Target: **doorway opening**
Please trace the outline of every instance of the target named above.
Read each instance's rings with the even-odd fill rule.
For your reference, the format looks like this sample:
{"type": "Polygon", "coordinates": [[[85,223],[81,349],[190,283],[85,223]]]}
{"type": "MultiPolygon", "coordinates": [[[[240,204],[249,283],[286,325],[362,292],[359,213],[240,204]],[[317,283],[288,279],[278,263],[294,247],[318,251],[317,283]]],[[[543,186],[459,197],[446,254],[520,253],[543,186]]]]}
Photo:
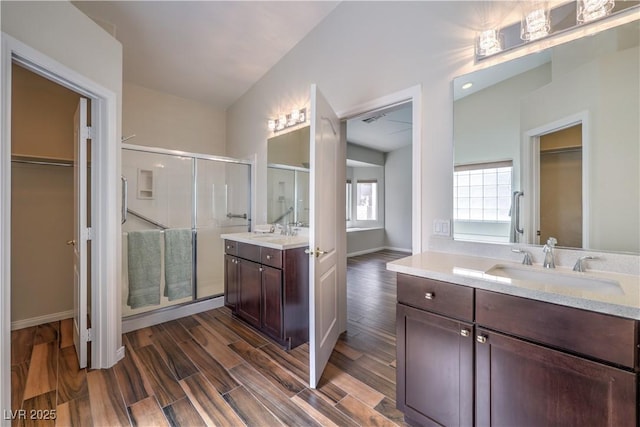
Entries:
{"type": "Polygon", "coordinates": [[[522,231],[525,243],[544,244],[550,236],[556,238],[559,246],[583,248],[589,247],[589,187],[589,128],[588,115],[584,112],[539,127],[524,133],[522,156],[522,189],[525,195],[531,195],[524,198],[524,208],[521,212],[524,225],[522,231]]]}
{"type": "Polygon", "coordinates": [[[346,120],[347,149],[346,211],[347,256],[355,256],[387,249],[410,253],[412,249],[412,214],[413,210],[412,189],[413,103],[408,101],[374,110],[346,120]]]}
{"type": "MultiPolygon", "coordinates": [[[[91,100],[72,90],[36,73],[16,61],[11,66],[11,141],[10,145],[11,203],[11,370],[25,375],[11,375],[12,390],[22,390],[22,396],[15,396],[16,400],[27,400],[42,391],[43,379],[38,377],[43,355],[53,348],[57,356],[77,361],[79,368],[87,367],[87,345],[90,319],[92,247],[94,239],[88,240],[91,236],[78,236],[81,222],[83,230],[91,230],[93,216],[91,158],[91,140],[84,130],[91,124],[91,100]],[[82,150],[77,149],[79,139],[83,139],[82,150]]],[[[12,406],[20,407],[22,401],[15,401],[12,406]]]]}
{"type": "Polygon", "coordinates": [[[555,237],[563,246],[583,248],[582,191],[582,125],[578,124],[573,126],[540,136],[539,165],[539,197],[540,203],[538,228],[537,233],[540,242],[545,242],[551,237],[555,237]]]}

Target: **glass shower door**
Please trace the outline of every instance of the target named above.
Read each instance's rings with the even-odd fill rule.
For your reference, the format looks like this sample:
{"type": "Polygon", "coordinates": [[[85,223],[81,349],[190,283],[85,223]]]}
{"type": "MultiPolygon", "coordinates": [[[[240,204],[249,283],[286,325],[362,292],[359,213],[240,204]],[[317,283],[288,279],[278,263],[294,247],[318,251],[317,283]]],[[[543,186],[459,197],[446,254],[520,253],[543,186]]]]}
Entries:
{"type": "Polygon", "coordinates": [[[122,149],[122,173],[127,182],[126,207],[126,220],[122,227],[123,255],[122,261],[123,269],[122,316],[128,316],[193,300],[192,228],[193,220],[193,158],[128,149],[122,149]]]}
{"type": "Polygon", "coordinates": [[[197,232],[196,259],[197,299],[224,294],[224,249],[221,234],[230,233],[245,232],[250,229],[250,165],[219,160],[212,160],[197,158],[196,163],[196,228],[197,232]]]}

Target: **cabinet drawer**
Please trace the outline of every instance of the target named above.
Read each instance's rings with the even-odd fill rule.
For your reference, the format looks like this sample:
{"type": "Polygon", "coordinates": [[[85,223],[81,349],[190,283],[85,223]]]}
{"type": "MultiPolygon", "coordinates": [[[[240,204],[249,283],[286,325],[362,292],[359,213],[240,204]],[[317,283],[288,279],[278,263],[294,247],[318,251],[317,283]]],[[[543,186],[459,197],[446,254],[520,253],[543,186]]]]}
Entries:
{"type": "Polygon", "coordinates": [[[237,242],[230,240],[224,240],[224,243],[225,253],[231,255],[237,255],[237,242]]]}
{"type": "Polygon", "coordinates": [[[265,247],[261,247],[261,258],[260,262],[265,265],[280,269],[282,268],[282,251],[277,249],[269,248],[265,247]]]}
{"type": "Polygon", "coordinates": [[[476,320],[478,325],[552,346],[631,368],[637,368],[637,321],[630,319],[626,319],[565,306],[481,290],[476,290],[476,320]]]}
{"type": "Polygon", "coordinates": [[[252,261],[260,263],[260,246],[239,242],[237,242],[237,256],[252,261]]]}
{"type": "Polygon", "coordinates": [[[473,315],[474,305],[473,301],[474,289],[467,287],[404,274],[397,274],[397,296],[400,303],[452,317],[473,322],[473,315]]]}

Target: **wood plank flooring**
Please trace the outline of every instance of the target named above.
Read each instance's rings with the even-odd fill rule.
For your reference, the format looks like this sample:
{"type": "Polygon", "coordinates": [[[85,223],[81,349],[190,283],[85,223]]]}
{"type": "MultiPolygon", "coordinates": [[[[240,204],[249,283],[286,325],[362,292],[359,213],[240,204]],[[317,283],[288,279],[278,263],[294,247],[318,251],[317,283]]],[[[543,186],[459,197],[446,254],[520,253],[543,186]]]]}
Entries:
{"type": "Polygon", "coordinates": [[[404,425],[402,414],[395,409],[395,315],[396,287],[395,274],[387,271],[385,266],[388,261],[407,256],[401,252],[383,251],[348,259],[348,330],[341,336],[317,390],[308,388],[308,343],[288,352],[233,317],[227,308],[217,309],[125,334],[126,357],[115,366],[105,370],[79,370],[71,336],[71,319],[19,330],[12,332],[12,413],[19,415],[11,424],[15,426],[207,426],[387,426],[404,425]],[[42,419],[46,414],[54,416],[55,420],[42,419]]]}

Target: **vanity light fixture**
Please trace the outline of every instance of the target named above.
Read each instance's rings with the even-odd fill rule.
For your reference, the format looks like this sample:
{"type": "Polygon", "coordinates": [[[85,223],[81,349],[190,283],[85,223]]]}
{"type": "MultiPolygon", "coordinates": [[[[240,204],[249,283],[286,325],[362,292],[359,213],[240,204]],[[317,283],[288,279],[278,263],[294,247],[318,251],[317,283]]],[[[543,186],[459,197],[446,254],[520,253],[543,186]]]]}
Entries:
{"type": "Polygon", "coordinates": [[[577,22],[581,24],[585,23],[608,16],[615,5],[615,0],[577,0],[577,22]]]}
{"type": "Polygon", "coordinates": [[[502,38],[498,29],[490,29],[481,32],[476,39],[476,55],[479,57],[483,57],[495,54],[503,50],[502,38]]]}
{"type": "Polygon", "coordinates": [[[268,129],[274,132],[281,131],[289,127],[295,126],[300,124],[306,122],[306,107],[301,109],[294,109],[291,113],[287,114],[282,114],[276,119],[268,119],[268,129]]]}
{"type": "Polygon", "coordinates": [[[549,35],[551,27],[550,22],[550,14],[548,8],[537,8],[525,14],[522,19],[521,30],[521,39],[525,41],[533,41],[549,35]]]}

